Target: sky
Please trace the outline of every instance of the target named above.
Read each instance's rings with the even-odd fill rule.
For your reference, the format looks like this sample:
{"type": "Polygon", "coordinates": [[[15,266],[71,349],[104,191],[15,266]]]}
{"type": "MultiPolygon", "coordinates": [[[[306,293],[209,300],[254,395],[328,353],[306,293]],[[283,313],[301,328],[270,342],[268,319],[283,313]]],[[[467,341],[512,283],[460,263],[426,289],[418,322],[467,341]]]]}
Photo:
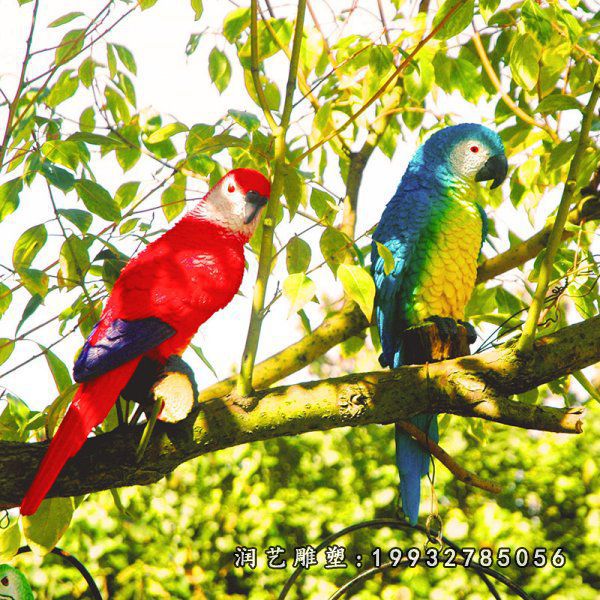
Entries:
{"type": "MultiPolygon", "coordinates": [[[[220,48],[231,52],[215,35],[225,14],[235,7],[231,2],[205,2],[205,12],[200,22],[195,22],[188,2],[159,0],[156,6],[144,12],[135,11],[110,34],[110,41],[123,44],[132,50],[138,65],[138,74],[135,81],[139,107],[149,114],[154,110],[190,125],[199,122],[209,122],[225,114],[229,108],[259,112],[250,99],[240,96],[239,91],[243,84],[236,70],[229,88],[221,96],[209,80],[207,65],[208,52],[216,41],[220,48]],[[197,52],[188,58],[184,52],[190,33],[205,31],[197,52]]],[[[229,375],[239,364],[246,334],[255,269],[253,263],[244,278],[241,295],[203,326],[195,341],[202,348],[221,378],[229,375]]],[[[373,225],[394,191],[417,142],[410,138],[401,144],[392,162],[377,151],[366,169],[360,194],[357,231],[362,232],[373,225]]],[[[11,94],[17,80],[30,21],[30,11],[13,0],[0,0],[0,87],[11,94]]],[[[12,246],[24,229],[52,217],[46,188],[39,181],[22,194],[20,209],[0,224],[0,264],[11,264],[12,246]]],[[[33,408],[40,409],[54,399],[56,391],[44,359],[40,358],[4,378],[1,385],[25,400],[33,408]]],[[[259,361],[302,337],[299,320],[296,316],[289,319],[287,301],[276,302],[265,320],[258,355],[259,361]]],[[[34,45],[36,49],[53,46],[68,28],[47,30],[45,25],[62,14],[81,9],[81,1],[55,0],[41,3],[38,30],[34,45]]],[[[507,225],[521,237],[527,237],[544,221],[550,201],[542,204],[533,226],[507,203],[495,214],[497,228],[503,240],[496,248],[501,251],[507,247],[507,225]]],[[[152,184],[152,165],[143,161],[125,176],[115,162],[99,161],[97,179],[112,192],[124,181],[142,178],[147,186],[152,184]]],[[[455,97],[443,98],[443,106],[456,115],[456,122],[473,121],[490,122],[491,108],[482,104],[476,109],[455,97]]],[[[0,367],[0,374],[40,350],[34,343],[19,345],[9,361],[0,367]]],[[[71,335],[54,349],[66,362],[74,356],[82,341],[80,335],[71,335]]],[[[193,354],[185,356],[196,370],[201,388],[215,381],[214,376],[193,354]]],[[[0,320],[0,337],[12,337],[21,311],[11,307],[11,317],[0,320]]],[[[347,28],[373,30],[374,16],[364,10],[347,28]]],[[[72,301],[73,295],[62,292],[48,302],[47,309],[63,310],[72,301]]],[[[57,337],[56,327],[50,325],[31,337],[46,345],[57,337]]],[[[334,163],[327,168],[328,183],[341,196],[343,188],[334,163]]],[[[326,285],[331,300],[341,296],[340,288],[333,286],[329,277],[315,275],[317,286],[326,285]]],[[[281,229],[284,237],[301,231],[308,224],[300,220],[281,229]]],[[[277,78],[285,79],[285,61],[278,59],[269,64],[277,78]]],[[[85,104],[68,101],[59,110],[77,116],[85,104]]],[[[43,54],[32,59],[31,72],[37,73],[48,62],[43,54]]],[[[92,1],[85,3],[85,14],[93,15],[103,3],[92,1]]],[[[308,310],[314,327],[321,321],[318,306],[308,310]]],[[[201,181],[193,181],[189,195],[197,195],[205,189],[201,181]]],[[[23,307],[29,296],[23,291],[15,297],[16,307],[23,307]]],[[[52,313],[40,311],[27,325],[35,325],[52,313]]],[[[332,20],[332,14],[325,11],[318,14],[326,28],[332,20]]],[[[6,111],[0,108],[0,129],[4,130],[6,111]]],[[[143,206],[157,206],[161,198],[157,195],[143,206]]],[[[155,214],[155,225],[165,223],[159,209],[155,214]]],[[[348,3],[335,0],[330,5],[341,10],[348,3]]],[[[305,371],[294,376],[292,380],[306,379],[310,375],[305,371]]],[[[286,276],[279,264],[275,279],[286,276]]],[[[290,4],[272,2],[278,11],[290,4]]],[[[72,201],[58,198],[58,204],[71,205],[72,201]]],[[[49,240],[58,248],[60,239],[49,240]]],[[[267,295],[274,293],[275,280],[267,295]]],[[[0,183],[8,177],[0,175],[0,183]]],[[[486,246],[488,255],[494,252],[486,246]]]]}

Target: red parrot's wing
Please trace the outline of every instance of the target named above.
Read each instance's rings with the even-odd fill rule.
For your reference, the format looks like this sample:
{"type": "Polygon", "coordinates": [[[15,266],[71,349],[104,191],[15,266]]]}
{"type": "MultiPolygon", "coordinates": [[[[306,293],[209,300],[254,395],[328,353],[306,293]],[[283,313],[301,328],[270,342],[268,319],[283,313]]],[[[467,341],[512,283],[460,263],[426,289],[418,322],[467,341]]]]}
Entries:
{"type": "Polygon", "coordinates": [[[92,343],[89,341],[94,337],[92,333],[86,342],[74,366],[73,373],[76,382],[81,383],[100,376],[149,351],[174,335],[176,331],[173,327],[155,316],[142,319],[134,320],[115,319],[105,331],[103,335],[92,343]]]}

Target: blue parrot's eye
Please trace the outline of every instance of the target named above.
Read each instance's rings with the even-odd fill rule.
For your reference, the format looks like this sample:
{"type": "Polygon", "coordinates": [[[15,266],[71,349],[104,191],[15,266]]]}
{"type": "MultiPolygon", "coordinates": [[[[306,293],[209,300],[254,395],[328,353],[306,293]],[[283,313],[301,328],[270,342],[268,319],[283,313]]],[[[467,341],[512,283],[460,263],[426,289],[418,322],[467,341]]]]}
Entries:
{"type": "Polygon", "coordinates": [[[474,145],[470,147],[470,151],[473,153],[475,153],[479,152],[479,147],[475,145],[474,145]]]}

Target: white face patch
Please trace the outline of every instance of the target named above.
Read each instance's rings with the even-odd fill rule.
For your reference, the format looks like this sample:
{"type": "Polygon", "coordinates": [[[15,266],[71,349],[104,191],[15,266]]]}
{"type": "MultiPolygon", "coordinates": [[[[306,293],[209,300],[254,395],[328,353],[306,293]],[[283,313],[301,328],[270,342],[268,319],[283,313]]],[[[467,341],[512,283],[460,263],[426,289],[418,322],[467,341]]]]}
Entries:
{"type": "Polygon", "coordinates": [[[228,176],[212,189],[206,197],[197,204],[192,213],[214,223],[218,224],[234,233],[238,233],[249,239],[252,235],[257,226],[261,211],[259,210],[252,220],[246,224],[246,193],[239,186],[233,176],[228,176]]]}
{"type": "Polygon", "coordinates": [[[468,181],[473,181],[478,171],[483,167],[490,155],[488,147],[478,140],[466,140],[458,144],[452,151],[449,157],[449,161],[453,172],[458,174],[464,179],[468,181]]]}

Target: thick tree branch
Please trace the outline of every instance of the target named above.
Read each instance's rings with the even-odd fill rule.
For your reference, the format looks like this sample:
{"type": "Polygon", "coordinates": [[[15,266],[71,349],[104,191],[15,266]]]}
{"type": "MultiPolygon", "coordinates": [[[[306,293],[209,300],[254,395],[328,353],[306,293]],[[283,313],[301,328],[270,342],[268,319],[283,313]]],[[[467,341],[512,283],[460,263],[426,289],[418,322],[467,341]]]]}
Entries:
{"type": "MultiPolygon", "coordinates": [[[[560,409],[509,400],[508,395],[525,391],[600,361],[600,315],[537,340],[531,353],[523,355],[509,345],[477,355],[421,366],[409,366],[393,371],[371,372],[255,392],[249,399],[254,407],[246,412],[227,397],[216,397],[202,404],[201,409],[177,426],[159,425],[140,464],[136,464],[135,451],[142,432],[142,426],[124,427],[89,440],[75,458],[70,461],[49,496],[71,496],[111,488],[157,481],[180,464],[197,456],[243,443],[319,430],[376,423],[389,423],[421,413],[446,413],[479,418],[525,428],[578,434],[582,429],[583,408],[560,409]]],[[[0,494],[0,505],[14,505],[20,501],[46,448],[46,443],[29,444],[0,441],[0,474],[3,484],[0,494]]]]}
{"type": "MultiPolygon", "coordinates": [[[[356,304],[350,302],[338,313],[325,319],[321,325],[310,334],[276,354],[256,365],[254,372],[254,384],[257,389],[262,389],[304,368],[326,352],[352,336],[357,335],[368,326],[365,316],[356,304]]],[[[536,257],[546,246],[548,237],[552,228],[551,223],[530,238],[502,253],[483,262],[478,268],[477,283],[483,283],[536,257]]],[[[591,221],[600,219],[600,200],[596,195],[584,199],[569,213],[569,222],[578,225],[591,221]]],[[[230,377],[211,386],[200,392],[200,401],[214,397],[226,395],[235,387],[236,377],[230,377]]],[[[572,237],[573,233],[565,230],[563,240],[572,237]]]]}

